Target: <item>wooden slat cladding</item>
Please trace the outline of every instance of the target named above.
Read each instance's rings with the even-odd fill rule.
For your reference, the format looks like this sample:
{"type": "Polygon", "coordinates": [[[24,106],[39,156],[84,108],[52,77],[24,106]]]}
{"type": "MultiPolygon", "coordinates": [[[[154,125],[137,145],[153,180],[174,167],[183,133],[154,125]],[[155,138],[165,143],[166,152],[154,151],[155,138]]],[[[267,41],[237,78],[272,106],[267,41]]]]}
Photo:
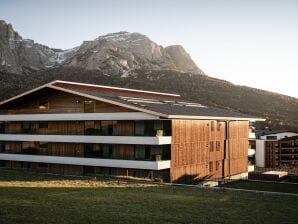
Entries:
{"type": "Polygon", "coordinates": [[[97,101],[95,107],[95,112],[100,113],[106,113],[110,112],[108,113],[119,112],[129,112],[133,111],[133,110],[126,108],[111,104],[103,102],[97,101]]]}
{"type": "MultiPolygon", "coordinates": [[[[134,133],[134,121],[118,121],[117,124],[117,129],[118,135],[127,136],[132,136],[134,133]]],[[[116,145],[116,153],[117,158],[128,159],[133,159],[134,157],[134,146],[132,145],[116,145]]]]}
{"type": "Polygon", "coordinates": [[[221,178],[228,175],[231,171],[231,175],[247,171],[248,130],[248,122],[244,121],[236,121],[230,122],[230,153],[227,152],[226,131],[226,122],[210,120],[172,120],[172,137],[171,160],[171,182],[190,182],[195,179],[206,178],[221,178]],[[231,163],[228,162],[229,155],[231,159],[231,163]],[[231,164],[230,169],[227,165],[231,164]]]}
{"type": "Polygon", "coordinates": [[[122,120],[124,121],[117,121],[117,129],[118,135],[127,136],[132,136],[134,133],[134,121],[126,121],[122,120]]]}
{"type": "Polygon", "coordinates": [[[73,121],[69,122],[48,122],[48,129],[38,129],[38,134],[49,134],[72,135],[84,135],[84,122],[82,121],[73,121]]]}
{"type": "Polygon", "coordinates": [[[61,91],[49,89],[47,90],[42,90],[35,93],[31,96],[29,95],[25,97],[20,101],[16,102],[17,103],[7,105],[5,108],[1,108],[2,112],[9,114],[24,114],[47,113],[84,113],[84,101],[92,101],[96,102],[94,108],[94,112],[102,113],[111,112],[122,112],[132,111],[132,110],[115,105],[103,102],[73,94],[67,93],[61,91]],[[40,104],[44,104],[47,103],[46,106],[42,106],[42,109],[38,108],[42,105],[40,104]]]}
{"type": "Polygon", "coordinates": [[[84,157],[84,144],[70,143],[48,143],[48,147],[47,152],[48,155],[59,156],[65,156],[84,157]]]}
{"type": "MultiPolygon", "coordinates": [[[[230,154],[230,160],[231,159],[230,163],[227,161],[224,162],[230,164],[230,170],[228,165],[225,166],[225,176],[233,175],[245,172],[247,172],[248,160],[248,122],[244,121],[234,121],[229,123],[230,149],[230,153],[227,150],[227,154],[230,154]]],[[[227,158],[229,158],[229,155],[227,155],[227,158]]]]}

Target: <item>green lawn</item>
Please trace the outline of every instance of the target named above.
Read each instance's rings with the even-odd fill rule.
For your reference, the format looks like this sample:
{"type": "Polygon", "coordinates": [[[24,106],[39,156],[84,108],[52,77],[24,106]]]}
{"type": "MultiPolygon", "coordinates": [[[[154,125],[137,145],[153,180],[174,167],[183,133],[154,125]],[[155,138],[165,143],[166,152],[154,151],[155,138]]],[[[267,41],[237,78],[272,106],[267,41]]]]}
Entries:
{"type": "Polygon", "coordinates": [[[30,223],[34,224],[53,223],[58,224],[71,223],[75,224],[96,223],[127,223],[131,224],[154,223],[160,224],[165,223],[252,223],[297,223],[298,217],[298,197],[266,195],[251,193],[224,191],[205,190],[192,187],[181,187],[159,186],[147,184],[132,184],[103,182],[87,179],[68,178],[4,170],[0,168],[0,224],[30,223]]]}
{"type": "MultiPolygon", "coordinates": [[[[276,192],[293,193],[298,194],[298,184],[284,183],[261,182],[257,181],[236,181],[234,182],[227,183],[223,186],[226,187],[230,188],[247,189],[252,190],[267,191],[276,192]]],[[[298,196],[297,199],[298,201],[298,196]]]]}

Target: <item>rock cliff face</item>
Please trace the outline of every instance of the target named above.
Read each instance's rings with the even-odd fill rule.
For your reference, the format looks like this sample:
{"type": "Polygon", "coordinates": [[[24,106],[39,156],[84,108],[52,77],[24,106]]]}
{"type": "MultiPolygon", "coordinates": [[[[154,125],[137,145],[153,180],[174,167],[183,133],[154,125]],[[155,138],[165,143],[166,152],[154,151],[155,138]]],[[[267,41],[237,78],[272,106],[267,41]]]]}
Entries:
{"type": "Polygon", "coordinates": [[[6,23],[5,21],[1,20],[0,23],[0,70],[20,74],[29,72],[33,70],[47,69],[56,65],[61,61],[61,56],[64,52],[61,50],[56,49],[52,49],[46,46],[39,44],[33,42],[35,41],[28,39],[23,39],[18,33],[13,30],[12,25],[6,23]]]}
{"type": "Polygon", "coordinates": [[[13,30],[12,26],[4,21],[0,21],[0,70],[20,74],[29,72],[33,70],[41,70],[59,66],[64,67],[78,67],[91,70],[101,70],[104,74],[114,75],[127,76],[136,69],[149,70],[174,70],[184,72],[190,72],[198,74],[204,74],[197,66],[182,46],[170,46],[165,48],[154,42],[144,35],[137,33],[121,32],[104,35],[99,37],[92,41],[85,41],[79,46],[72,49],[66,50],[55,49],[36,43],[32,40],[28,39],[23,39],[18,33],[13,30]]]}

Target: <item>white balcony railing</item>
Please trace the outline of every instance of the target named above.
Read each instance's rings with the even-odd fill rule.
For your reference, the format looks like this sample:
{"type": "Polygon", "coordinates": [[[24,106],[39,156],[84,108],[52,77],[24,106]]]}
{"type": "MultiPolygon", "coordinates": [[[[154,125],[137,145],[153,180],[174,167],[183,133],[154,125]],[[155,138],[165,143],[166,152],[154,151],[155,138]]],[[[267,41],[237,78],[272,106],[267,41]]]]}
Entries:
{"type": "Polygon", "coordinates": [[[45,135],[15,134],[0,134],[0,141],[31,141],[54,142],[77,143],[92,143],[115,144],[130,144],[153,145],[162,145],[171,144],[171,136],[156,136],[152,137],[134,136],[93,136],[71,135],[45,135]]]}
{"type": "Polygon", "coordinates": [[[98,120],[159,120],[159,117],[151,115],[141,112],[117,112],[113,113],[67,113],[45,114],[18,114],[0,115],[0,121],[65,121],[98,120]]]}
{"type": "Polygon", "coordinates": [[[166,169],[170,168],[170,160],[158,161],[148,161],[130,160],[108,159],[87,158],[77,157],[70,157],[54,156],[32,155],[16,154],[12,154],[0,153],[0,160],[16,161],[29,162],[47,163],[62,164],[73,165],[96,166],[106,167],[123,168],[138,169],[159,170],[166,169]]]}

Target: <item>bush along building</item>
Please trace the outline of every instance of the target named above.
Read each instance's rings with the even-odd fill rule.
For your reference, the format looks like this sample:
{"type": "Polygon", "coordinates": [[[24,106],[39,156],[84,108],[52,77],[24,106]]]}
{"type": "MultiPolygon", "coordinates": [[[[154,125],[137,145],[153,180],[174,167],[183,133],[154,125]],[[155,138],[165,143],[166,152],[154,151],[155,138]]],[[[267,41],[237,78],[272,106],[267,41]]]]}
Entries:
{"type": "Polygon", "coordinates": [[[160,179],[170,182],[190,183],[196,180],[207,178],[223,178],[246,174],[248,169],[248,132],[250,120],[263,120],[234,112],[205,106],[198,103],[187,102],[181,99],[180,95],[165,93],[61,81],[54,81],[4,101],[0,103],[0,165],[6,167],[37,170],[43,172],[77,175],[102,175],[131,176],[143,178],[160,179]]]}

